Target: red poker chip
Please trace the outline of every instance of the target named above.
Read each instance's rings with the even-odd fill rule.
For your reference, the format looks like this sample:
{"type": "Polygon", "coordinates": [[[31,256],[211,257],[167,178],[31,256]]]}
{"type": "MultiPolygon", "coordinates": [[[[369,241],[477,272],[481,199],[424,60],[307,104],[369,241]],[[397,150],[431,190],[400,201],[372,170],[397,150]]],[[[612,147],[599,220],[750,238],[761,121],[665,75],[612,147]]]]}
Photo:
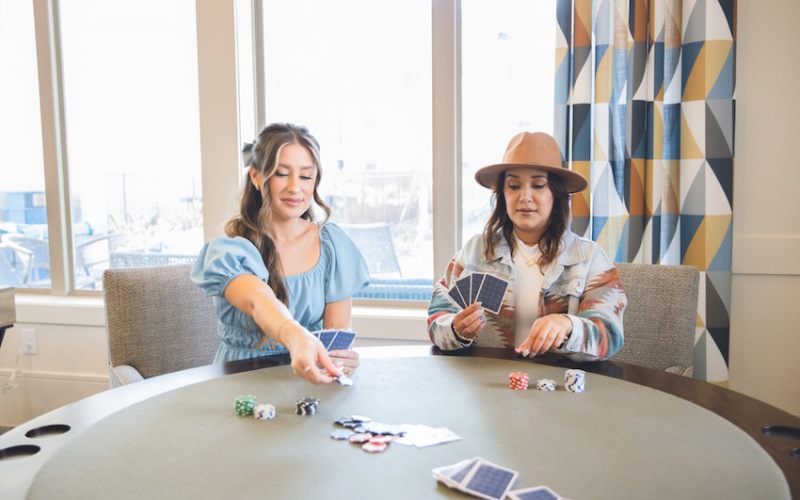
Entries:
{"type": "Polygon", "coordinates": [[[355,433],[349,437],[349,442],[354,443],[365,443],[369,441],[373,437],[371,433],[355,433]]]}
{"type": "Polygon", "coordinates": [[[374,436],[367,442],[371,443],[376,444],[387,444],[393,440],[392,436],[388,435],[376,435],[378,436],[374,436]]]}
{"type": "Polygon", "coordinates": [[[522,390],[527,389],[529,380],[527,373],[521,372],[513,372],[509,374],[509,388],[516,390],[522,390]]]}
{"type": "Polygon", "coordinates": [[[370,441],[363,444],[362,449],[366,452],[373,453],[377,453],[385,451],[389,444],[383,443],[374,443],[370,441]]]}

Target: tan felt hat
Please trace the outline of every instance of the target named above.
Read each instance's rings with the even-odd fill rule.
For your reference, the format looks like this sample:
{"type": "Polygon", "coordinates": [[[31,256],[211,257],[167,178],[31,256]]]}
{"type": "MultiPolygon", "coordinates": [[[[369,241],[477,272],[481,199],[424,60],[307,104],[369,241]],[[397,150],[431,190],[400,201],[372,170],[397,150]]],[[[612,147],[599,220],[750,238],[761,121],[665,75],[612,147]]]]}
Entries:
{"type": "Polygon", "coordinates": [[[561,154],[555,139],[546,133],[538,132],[522,132],[512,138],[505,152],[502,163],[482,167],[475,172],[475,179],[479,184],[493,190],[499,174],[506,170],[522,167],[534,167],[558,176],[563,180],[566,190],[570,193],[580,192],[588,187],[588,181],[581,175],[562,166],[561,154]]]}

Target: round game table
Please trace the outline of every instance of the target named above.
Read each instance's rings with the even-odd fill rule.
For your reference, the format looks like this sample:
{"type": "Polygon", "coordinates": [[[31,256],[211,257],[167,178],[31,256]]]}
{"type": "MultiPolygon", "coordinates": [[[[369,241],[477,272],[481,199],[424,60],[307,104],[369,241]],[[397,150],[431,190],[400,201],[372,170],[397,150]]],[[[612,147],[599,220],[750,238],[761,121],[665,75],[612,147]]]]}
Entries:
{"type": "MultiPolygon", "coordinates": [[[[435,348],[359,348],[362,360],[352,386],[313,386],[293,375],[285,357],[215,365],[155,378],[99,394],[32,420],[0,437],[0,498],[252,498],[461,498],[464,494],[436,482],[431,470],[477,456],[519,472],[512,489],[546,485],[566,498],[792,498],[786,465],[778,463],[764,444],[774,441],[791,446],[792,432],[800,419],[772,421],[772,435],[758,428],[755,436],[741,428],[734,404],[759,406],[744,396],[706,383],[619,363],[572,364],[556,358],[516,359],[504,351],[478,349],[441,357],[435,348]],[[357,445],[329,437],[338,428],[335,419],[358,414],[386,424],[421,424],[454,432],[460,440],[422,448],[393,443],[381,454],[366,453],[357,445]],[[259,403],[275,404],[277,415],[272,421],[237,416],[233,401],[240,394],[253,394],[259,403]],[[563,388],[566,368],[586,369],[586,391],[571,394],[563,388]],[[508,389],[508,374],[513,371],[527,372],[532,387],[522,392],[508,389]],[[315,415],[296,415],[296,401],[304,397],[316,397],[321,401],[315,415]],[[555,379],[559,386],[553,393],[535,390],[539,378],[555,379]],[[709,390],[711,409],[680,392],[689,390],[697,395],[709,390]]],[[[789,456],[788,466],[797,469],[798,460],[789,456]]]]}

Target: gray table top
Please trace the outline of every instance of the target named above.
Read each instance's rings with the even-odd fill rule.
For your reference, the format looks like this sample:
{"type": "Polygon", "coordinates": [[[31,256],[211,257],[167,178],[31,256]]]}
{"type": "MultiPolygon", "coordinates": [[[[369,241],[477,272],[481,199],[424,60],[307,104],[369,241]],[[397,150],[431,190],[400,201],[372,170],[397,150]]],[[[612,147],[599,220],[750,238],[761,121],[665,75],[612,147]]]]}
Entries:
{"type": "MultiPolygon", "coordinates": [[[[587,373],[585,393],[575,394],[563,390],[565,368],[478,357],[401,357],[363,359],[353,387],[310,385],[291,374],[287,365],[195,381],[160,394],[143,397],[92,422],[48,454],[28,484],[16,489],[31,498],[177,498],[260,497],[437,498],[463,495],[435,482],[431,469],[478,456],[519,472],[514,488],[546,485],[569,499],[617,498],[790,498],[788,483],[774,461],[750,436],[720,416],[685,400],[657,390],[605,376],[587,373]],[[354,445],[329,438],[336,418],[353,414],[366,415],[377,421],[446,427],[460,436],[461,440],[428,448],[415,448],[393,443],[383,454],[367,454],[354,445]],[[236,416],[233,398],[246,392],[276,406],[278,414],[275,420],[263,421],[236,416]],[[561,385],[555,392],[509,390],[508,373],[525,370],[534,386],[538,378],[552,378],[561,385]],[[296,416],[295,401],[308,395],[321,399],[317,415],[296,416]]],[[[4,483],[14,468],[0,461],[0,477],[4,483]]],[[[58,435],[44,439],[66,439],[58,435]]]]}

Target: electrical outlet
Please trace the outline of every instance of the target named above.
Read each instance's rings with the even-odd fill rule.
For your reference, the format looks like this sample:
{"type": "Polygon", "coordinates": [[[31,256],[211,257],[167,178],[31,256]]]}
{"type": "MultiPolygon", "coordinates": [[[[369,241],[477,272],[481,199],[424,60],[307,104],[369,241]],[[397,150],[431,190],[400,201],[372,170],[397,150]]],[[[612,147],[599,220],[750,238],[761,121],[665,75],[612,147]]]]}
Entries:
{"type": "Polygon", "coordinates": [[[22,329],[22,353],[29,355],[37,355],[38,353],[36,330],[34,329],[22,329]]]}

